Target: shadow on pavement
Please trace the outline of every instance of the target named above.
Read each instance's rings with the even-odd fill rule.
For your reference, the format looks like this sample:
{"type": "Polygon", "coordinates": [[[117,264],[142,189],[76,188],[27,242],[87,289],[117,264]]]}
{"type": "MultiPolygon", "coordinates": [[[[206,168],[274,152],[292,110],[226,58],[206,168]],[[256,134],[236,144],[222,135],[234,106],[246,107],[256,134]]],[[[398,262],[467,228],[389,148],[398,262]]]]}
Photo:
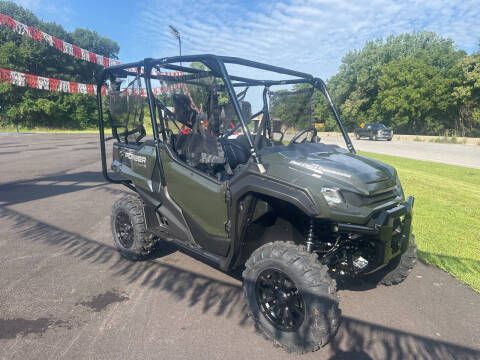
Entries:
{"type": "MultiPolygon", "coordinates": [[[[251,326],[243,299],[241,284],[219,280],[181,268],[165,261],[153,260],[142,262],[130,262],[121,258],[113,247],[75,233],[69,232],[42,222],[0,205],[0,220],[13,223],[22,240],[41,243],[53,247],[52,251],[61,251],[82,261],[108,269],[113,276],[120,277],[125,281],[158,290],[201,311],[234,320],[238,318],[240,326],[251,326]]],[[[337,335],[325,350],[334,353],[332,359],[368,359],[372,358],[393,359],[415,358],[420,359],[480,359],[480,352],[474,349],[414,334],[344,316],[337,335]]],[[[161,258],[175,251],[175,247],[167,243],[154,255],[161,258]]]]}
{"type": "Polygon", "coordinates": [[[68,174],[63,172],[33,179],[32,180],[16,181],[11,183],[3,184],[0,188],[0,203],[7,205],[17,204],[41,199],[96,187],[105,187],[105,181],[101,173],[93,171],[87,171],[68,174]]]}

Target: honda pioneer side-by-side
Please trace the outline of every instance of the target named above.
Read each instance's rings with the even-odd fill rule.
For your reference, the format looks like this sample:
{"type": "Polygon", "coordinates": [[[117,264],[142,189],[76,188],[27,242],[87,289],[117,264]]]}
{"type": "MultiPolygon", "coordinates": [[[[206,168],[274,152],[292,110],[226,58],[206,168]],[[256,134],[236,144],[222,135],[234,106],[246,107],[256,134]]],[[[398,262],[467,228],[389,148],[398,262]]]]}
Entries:
{"type": "Polygon", "coordinates": [[[323,81],[309,74],[238,58],[209,55],[197,55],[152,59],[107,68],[100,74],[98,84],[99,127],[103,174],[108,181],[126,186],[134,192],[113,204],[111,222],[114,244],[126,259],[141,260],[166,241],[174,242],[187,253],[200,257],[224,271],[242,270],[245,298],[256,327],[268,338],[290,351],[299,352],[314,351],[327,343],[336,333],[341,318],[336,289],[338,281],[371,281],[375,284],[395,285],[406,278],[416,259],[416,247],[411,233],[413,197],[405,198],[396,170],[381,162],[357,155],[323,81]],[[314,124],[322,122],[315,110],[320,100],[331,109],[332,117],[346,147],[323,143],[314,124]],[[273,119],[298,129],[294,136],[272,130],[273,119]],[[106,156],[111,152],[113,156],[111,165],[106,156]]]}

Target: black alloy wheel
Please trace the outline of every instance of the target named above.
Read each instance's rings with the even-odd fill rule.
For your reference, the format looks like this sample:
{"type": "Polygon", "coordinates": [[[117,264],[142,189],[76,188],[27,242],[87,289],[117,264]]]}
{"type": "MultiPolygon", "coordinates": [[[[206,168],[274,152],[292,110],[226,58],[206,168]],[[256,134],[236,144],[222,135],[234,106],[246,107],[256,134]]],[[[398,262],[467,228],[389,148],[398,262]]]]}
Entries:
{"type": "Polygon", "coordinates": [[[305,304],[302,296],[293,282],[286,274],[279,270],[273,269],[267,269],[260,274],[257,279],[255,288],[256,298],[261,310],[264,315],[274,326],[283,331],[296,331],[301,325],[305,318],[305,304]]]}
{"type": "Polygon", "coordinates": [[[148,231],[146,225],[145,221],[144,204],[142,200],[139,196],[129,194],[117,200],[113,206],[111,218],[111,228],[114,242],[116,247],[122,256],[130,260],[143,260],[148,258],[155,248],[160,239],[148,231]]]}
{"type": "Polygon", "coordinates": [[[338,298],[336,294],[336,282],[328,275],[328,267],[320,263],[317,255],[306,251],[305,247],[291,242],[275,241],[263,245],[253,251],[246,263],[243,273],[243,287],[247,304],[256,328],[267,338],[273,340],[276,345],[280,345],[288,351],[302,353],[316,350],[325,345],[336,333],[340,320],[340,310],[338,306],[338,298]]]}
{"type": "Polygon", "coordinates": [[[131,247],[134,241],[134,231],[132,223],[128,214],[123,211],[117,213],[115,220],[115,230],[119,241],[122,246],[127,249],[131,247]]]}

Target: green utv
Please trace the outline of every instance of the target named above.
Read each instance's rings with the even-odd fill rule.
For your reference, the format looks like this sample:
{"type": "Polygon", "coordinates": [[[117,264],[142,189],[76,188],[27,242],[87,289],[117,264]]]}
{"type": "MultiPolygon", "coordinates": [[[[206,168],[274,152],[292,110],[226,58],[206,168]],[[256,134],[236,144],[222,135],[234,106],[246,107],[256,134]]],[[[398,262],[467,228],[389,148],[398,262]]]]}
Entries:
{"type": "Polygon", "coordinates": [[[135,192],[114,203],[111,224],[115,245],[123,256],[132,260],[142,260],[165,241],[176,243],[187,253],[200,257],[224,271],[243,270],[243,287],[250,313],[260,332],[289,351],[300,352],[313,351],[325,345],[336,333],[340,320],[336,283],[345,279],[366,279],[387,285],[397,284],[406,278],[416,259],[416,248],[411,232],[413,197],[405,197],[395,169],[381,162],[357,155],[323,81],[311,75],[283,68],[237,58],[209,55],[197,55],[145,60],[106,68],[100,75],[97,87],[100,137],[103,173],[108,181],[124,185],[135,192]],[[315,106],[321,101],[330,108],[347,148],[324,143],[317,135],[315,106]],[[272,124],[279,121],[303,129],[292,137],[272,130],[272,124]],[[114,156],[110,171],[107,166],[107,152],[114,156]],[[148,135],[143,123],[145,117],[149,117],[148,135]],[[107,128],[113,132],[111,136],[104,135],[107,128]],[[111,146],[106,146],[108,140],[114,140],[111,146]]]}

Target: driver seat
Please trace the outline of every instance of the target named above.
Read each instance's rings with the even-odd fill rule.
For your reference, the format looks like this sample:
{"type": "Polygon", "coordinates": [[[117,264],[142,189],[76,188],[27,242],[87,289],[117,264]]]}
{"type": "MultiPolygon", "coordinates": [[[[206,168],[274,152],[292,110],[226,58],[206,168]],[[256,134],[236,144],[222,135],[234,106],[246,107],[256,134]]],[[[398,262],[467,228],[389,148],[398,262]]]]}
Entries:
{"type": "Polygon", "coordinates": [[[175,150],[181,159],[191,166],[196,167],[200,165],[206,165],[212,167],[219,165],[225,164],[225,159],[224,152],[217,138],[207,134],[202,129],[197,111],[192,106],[190,98],[183,94],[173,94],[173,101],[176,120],[192,129],[191,133],[183,133],[179,134],[175,142],[175,150]]]}
{"type": "Polygon", "coordinates": [[[175,120],[191,128],[195,125],[196,119],[198,114],[196,110],[194,109],[188,96],[184,94],[174,94],[172,98],[173,98],[173,103],[175,111],[175,120]]]}

